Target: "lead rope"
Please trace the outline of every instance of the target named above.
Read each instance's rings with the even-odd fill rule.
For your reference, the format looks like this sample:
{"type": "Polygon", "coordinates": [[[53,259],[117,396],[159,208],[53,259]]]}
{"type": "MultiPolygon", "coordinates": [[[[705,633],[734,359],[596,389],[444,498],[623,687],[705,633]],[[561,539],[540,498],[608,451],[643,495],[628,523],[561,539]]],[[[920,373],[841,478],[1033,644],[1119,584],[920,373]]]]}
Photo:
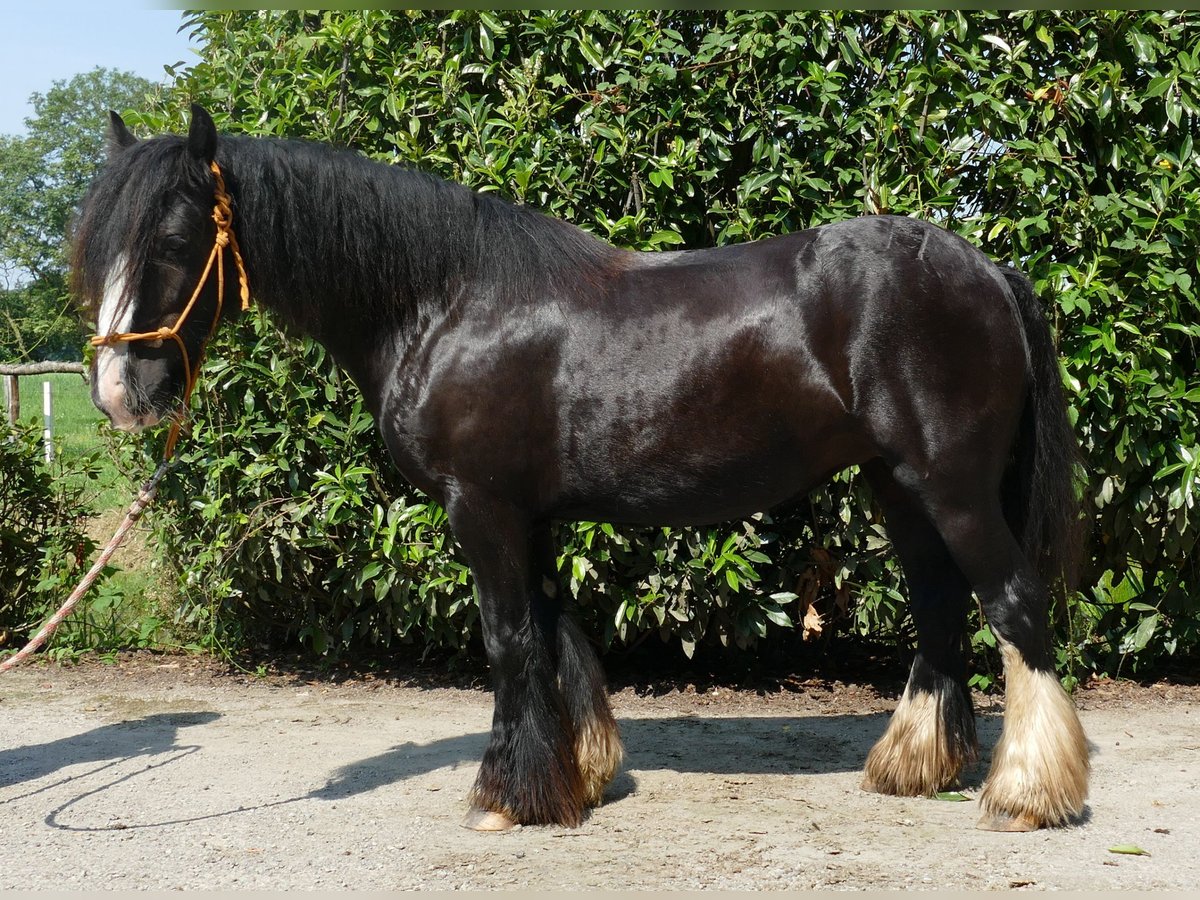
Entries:
{"type": "Polygon", "coordinates": [[[232,224],[233,216],[231,203],[220,168],[215,161],[209,166],[215,178],[215,203],[213,213],[216,229],[213,247],[193,294],[173,326],[143,333],[116,333],[92,337],[91,346],[100,347],[142,340],[174,340],[181,352],[186,378],[180,413],[175,417],[168,435],[162,460],[152,477],[142,487],[116,531],[91,568],[65,602],[20,651],[0,664],[0,674],[17,666],[40,647],[71,613],[119,547],[128,532],[153,500],[159,482],[170,466],[191,394],[197,381],[205,349],[218,325],[224,297],[224,247],[231,247],[238,273],[241,305],[243,312],[249,308],[249,286],[244,264],[232,224]],[[194,307],[213,269],[215,260],[218,286],[216,311],[193,368],[179,331],[194,307]]]}

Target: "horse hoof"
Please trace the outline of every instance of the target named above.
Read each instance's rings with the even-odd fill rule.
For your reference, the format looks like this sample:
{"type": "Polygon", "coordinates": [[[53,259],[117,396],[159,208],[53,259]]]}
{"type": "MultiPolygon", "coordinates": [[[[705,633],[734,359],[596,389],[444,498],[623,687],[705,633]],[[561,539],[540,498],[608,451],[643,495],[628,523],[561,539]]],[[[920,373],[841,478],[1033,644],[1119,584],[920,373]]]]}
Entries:
{"type": "Polygon", "coordinates": [[[1036,820],[1024,815],[1014,817],[1001,813],[991,813],[983,816],[977,824],[977,829],[998,832],[1029,832],[1038,830],[1041,826],[1036,820]]]}
{"type": "Polygon", "coordinates": [[[468,813],[463,822],[463,826],[469,829],[482,832],[501,832],[517,827],[517,823],[502,813],[487,810],[473,809],[468,813]]]}

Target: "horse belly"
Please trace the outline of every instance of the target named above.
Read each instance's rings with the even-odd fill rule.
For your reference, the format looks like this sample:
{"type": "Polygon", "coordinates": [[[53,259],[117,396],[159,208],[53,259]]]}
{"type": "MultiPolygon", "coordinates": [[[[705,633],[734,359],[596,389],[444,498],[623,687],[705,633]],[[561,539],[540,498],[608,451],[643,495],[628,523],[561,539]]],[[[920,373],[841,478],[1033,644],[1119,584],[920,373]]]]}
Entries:
{"type": "Polygon", "coordinates": [[[802,494],[845,467],[870,457],[867,442],[834,398],[821,388],[798,386],[783,394],[735,390],[725,385],[730,394],[723,403],[710,393],[708,405],[680,397],[658,404],[600,404],[597,414],[568,428],[560,454],[563,477],[557,516],[627,523],[675,525],[711,523],[751,515],[802,494]]]}

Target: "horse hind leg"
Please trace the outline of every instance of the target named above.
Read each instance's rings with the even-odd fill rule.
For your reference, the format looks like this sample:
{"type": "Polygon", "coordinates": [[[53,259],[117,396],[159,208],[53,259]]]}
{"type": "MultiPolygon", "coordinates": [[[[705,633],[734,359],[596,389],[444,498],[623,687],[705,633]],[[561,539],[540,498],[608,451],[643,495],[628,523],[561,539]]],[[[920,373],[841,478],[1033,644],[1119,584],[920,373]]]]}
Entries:
{"type": "Polygon", "coordinates": [[[1049,592],[1040,581],[1005,520],[998,497],[963,496],[952,502],[931,502],[932,517],[955,560],[979,596],[985,614],[1001,644],[1005,677],[1005,709],[1002,735],[993,752],[991,766],[980,799],[984,815],[979,826],[988,830],[1021,831],[1067,824],[1083,813],[1090,765],[1087,742],[1074,705],[1057,678],[1052,661],[1048,615],[1049,592]]]}
{"type": "Polygon", "coordinates": [[[1083,813],[1087,792],[1090,763],[1086,737],[1073,702],[1058,681],[1049,650],[1042,647],[1040,639],[1031,640],[1027,623],[999,624],[1012,611],[1003,607],[1021,592],[1031,594],[1042,591],[1035,581],[1010,583],[1011,594],[984,606],[1000,639],[1006,684],[1003,733],[993,752],[991,767],[980,799],[984,815],[978,825],[985,830],[1026,831],[1068,824],[1083,813]]]}
{"type": "Polygon", "coordinates": [[[881,462],[865,465],[864,471],[885,514],[885,524],[904,571],[911,615],[917,628],[918,646],[906,688],[885,732],[867,756],[863,789],[900,796],[927,796],[956,785],[963,769],[977,758],[978,746],[963,649],[970,588],[938,533],[913,497],[893,479],[881,462]]]}

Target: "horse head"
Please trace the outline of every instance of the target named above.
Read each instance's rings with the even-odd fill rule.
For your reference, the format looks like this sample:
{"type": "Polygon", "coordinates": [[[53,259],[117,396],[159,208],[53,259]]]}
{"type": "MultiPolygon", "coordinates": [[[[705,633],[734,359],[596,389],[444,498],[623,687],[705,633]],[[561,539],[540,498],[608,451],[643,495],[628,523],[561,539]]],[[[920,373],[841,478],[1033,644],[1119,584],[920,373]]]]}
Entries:
{"type": "Polygon", "coordinates": [[[222,315],[236,315],[239,279],[245,306],[245,278],[229,222],[233,209],[216,161],[219,139],[211,116],[199,106],[193,106],[190,133],[137,140],[117,113],[110,113],[107,162],[90,187],[80,207],[73,235],[72,264],[75,292],[86,308],[94,312],[97,328],[91,376],[93,401],[119,430],[136,431],[159,422],[185,403],[207,342],[222,315]],[[224,278],[225,270],[243,276],[224,278]]]}

